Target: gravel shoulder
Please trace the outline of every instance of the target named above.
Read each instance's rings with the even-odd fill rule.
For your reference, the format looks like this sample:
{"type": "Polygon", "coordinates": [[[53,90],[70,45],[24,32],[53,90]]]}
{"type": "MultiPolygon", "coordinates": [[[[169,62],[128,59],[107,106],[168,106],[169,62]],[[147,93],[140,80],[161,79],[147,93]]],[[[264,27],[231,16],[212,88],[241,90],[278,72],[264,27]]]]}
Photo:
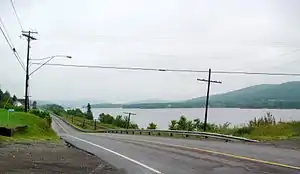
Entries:
{"type": "Polygon", "coordinates": [[[80,174],[84,173],[95,174],[124,174],[125,172],[119,170],[97,157],[93,155],[72,147],[68,147],[62,143],[60,144],[50,143],[46,142],[44,143],[38,142],[40,143],[4,143],[0,144],[0,173],[11,173],[9,174],[18,173],[61,173],[80,174]]]}

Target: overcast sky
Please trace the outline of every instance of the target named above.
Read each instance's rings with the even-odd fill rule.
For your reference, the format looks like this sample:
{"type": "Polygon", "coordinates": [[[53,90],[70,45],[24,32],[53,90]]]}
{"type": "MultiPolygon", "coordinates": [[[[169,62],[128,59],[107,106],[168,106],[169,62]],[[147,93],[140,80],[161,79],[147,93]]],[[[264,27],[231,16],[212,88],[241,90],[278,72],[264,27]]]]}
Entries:
{"type": "MultiPolygon", "coordinates": [[[[210,68],[214,70],[260,72],[258,71],[299,73],[300,61],[300,0],[146,0],[88,0],[84,1],[74,0],[13,0],[25,31],[29,29],[39,32],[37,41],[33,41],[31,45],[31,58],[40,58],[60,54],[73,56],[71,60],[57,58],[51,63],[146,67],[192,69],[206,70],[210,68]]],[[[206,83],[197,82],[196,78],[207,78],[207,74],[158,72],[147,72],[135,71],[55,67],[45,66],[32,76],[30,80],[30,94],[34,100],[62,100],[94,99],[112,102],[124,102],[149,99],[181,100],[205,95],[206,83]]],[[[0,83],[2,88],[10,91],[20,97],[24,96],[24,73],[1,34],[0,39],[0,83]]],[[[212,84],[212,93],[220,93],[262,83],[280,83],[292,80],[299,80],[299,77],[280,77],[223,75],[212,75],[212,79],[221,80],[223,84],[212,84]]],[[[20,38],[21,31],[9,0],[0,0],[0,15],[11,38],[17,50],[25,62],[26,55],[26,38],[20,38]]],[[[31,70],[37,67],[33,65],[31,70]]]]}

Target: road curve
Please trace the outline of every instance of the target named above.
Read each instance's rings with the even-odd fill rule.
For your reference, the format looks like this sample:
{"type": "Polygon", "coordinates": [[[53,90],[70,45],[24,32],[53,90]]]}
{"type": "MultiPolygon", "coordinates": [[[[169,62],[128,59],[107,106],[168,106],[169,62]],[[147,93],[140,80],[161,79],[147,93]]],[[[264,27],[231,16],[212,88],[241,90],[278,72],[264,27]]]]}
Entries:
{"type": "Polygon", "coordinates": [[[220,141],[193,140],[166,138],[149,136],[129,135],[94,133],[86,133],[78,132],[56,117],[53,117],[52,127],[59,135],[79,148],[83,149],[92,153],[118,168],[123,169],[129,174],[151,174],[155,173],[174,174],[197,174],[202,173],[209,174],[228,173],[232,174],[267,173],[291,173],[300,174],[300,151],[250,144],[222,142],[220,141]]]}

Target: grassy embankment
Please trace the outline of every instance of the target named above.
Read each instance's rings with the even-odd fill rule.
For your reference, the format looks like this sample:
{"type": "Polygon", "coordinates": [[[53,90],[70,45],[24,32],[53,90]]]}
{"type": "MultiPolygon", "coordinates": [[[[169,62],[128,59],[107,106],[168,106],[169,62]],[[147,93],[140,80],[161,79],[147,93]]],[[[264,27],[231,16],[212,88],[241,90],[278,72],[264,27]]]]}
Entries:
{"type": "Polygon", "coordinates": [[[10,112],[8,118],[8,114],[7,110],[1,109],[0,110],[0,127],[13,128],[20,126],[26,126],[28,127],[24,130],[15,132],[12,137],[10,137],[0,136],[0,141],[58,141],[58,138],[53,130],[49,124],[49,121],[45,118],[41,118],[35,115],[30,113],[18,112],[10,112]]]}
{"type": "MultiPolygon", "coordinates": [[[[298,138],[300,137],[300,121],[289,121],[291,122],[276,121],[274,116],[270,113],[266,113],[264,116],[251,120],[247,123],[240,125],[236,126],[230,126],[229,122],[222,124],[224,125],[219,125],[208,123],[207,126],[207,132],[210,132],[230,135],[242,137],[259,140],[265,141],[272,140],[280,140],[298,138]]],[[[204,123],[197,119],[193,120],[189,120],[183,116],[178,120],[172,120],[169,128],[173,130],[180,130],[199,131],[203,131],[204,123]]]]}
{"type": "Polygon", "coordinates": [[[300,121],[291,121],[287,122],[279,121],[277,122],[274,117],[269,113],[268,112],[265,116],[258,118],[256,118],[241,126],[236,126],[232,128],[225,127],[219,126],[219,129],[216,129],[215,132],[232,135],[244,137],[253,139],[265,141],[272,140],[279,140],[292,139],[300,136],[300,121]]]}
{"type": "Polygon", "coordinates": [[[277,123],[273,125],[264,125],[253,127],[246,126],[246,125],[241,127],[227,128],[214,131],[213,132],[221,133],[226,134],[244,137],[252,139],[261,140],[281,140],[288,139],[300,136],[300,122],[294,121],[290,122],[283,122],[277,123]]]}
{"type": "MultiPolygon", "coordinates": [[[[72,116],[65,114],[61,114],[63,113],[59,114],[59,115],[71,124],[76,127],[82,129],[91,130],[95,130],[95,124],[94,120],[89,120],[85,118],[81,117],[72,116]]],[[[96,130],[111,129],[120,129],[120,127],[114,126],[116,125],[101,123],[98,121],[96,121],[96,130]]]]}

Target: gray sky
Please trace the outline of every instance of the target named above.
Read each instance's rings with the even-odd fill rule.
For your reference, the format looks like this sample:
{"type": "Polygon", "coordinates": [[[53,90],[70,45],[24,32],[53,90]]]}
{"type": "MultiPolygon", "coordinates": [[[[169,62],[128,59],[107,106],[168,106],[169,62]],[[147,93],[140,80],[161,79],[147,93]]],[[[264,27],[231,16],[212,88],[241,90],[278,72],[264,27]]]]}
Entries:
{"type": "MultiPolygon", "coordinates": [[[[74,56],[72,60],[56,59],[51,63],[82,64],[116,66],[126,66],[193,69],[206,70],[210,68],[214,70],[228,70],[283,72],[299,73],[300,57],[300,0],[164,0],[89,0],[85,1],[73,0],[46,0],[42,1],[28,0],[15,0],[15,4],[23,26],[26,30],[31,29],[39,32],[38,41],[32,41],[31,58],[39,58],[61,54],[74,56]]],[[[74,99],[95,99],[113,102],[122,102],[149,99],[181,100],[205,95],[206,84],[196,81],[196,78],[204,78],[208,74],[127,71],[122,71],[98,69],[85,69],[53,67],[45,66],[30,78],[30,94],[33,99],[45,100],[74,99]]],[[[24,90],[24,74],[1,34],[0,43],[1,62],[0,67],[0,81],[2,88],[7,89],[19,97],[23,96],[24,90]]],[[[263,83],[279,83],[291,80],[299,80],[299,77],[235,76],[229,75],[213,75],[212,79],[224,81],[221,85],[217,84],[212,86],[212,93],[218,93],[263,83]]],[[[26,42],[24,38],[20,39],[20,28],[15,17],[9,0],[0,0],[0,15],[21,57],[25,59],[26,53],[26,42]]]]}

